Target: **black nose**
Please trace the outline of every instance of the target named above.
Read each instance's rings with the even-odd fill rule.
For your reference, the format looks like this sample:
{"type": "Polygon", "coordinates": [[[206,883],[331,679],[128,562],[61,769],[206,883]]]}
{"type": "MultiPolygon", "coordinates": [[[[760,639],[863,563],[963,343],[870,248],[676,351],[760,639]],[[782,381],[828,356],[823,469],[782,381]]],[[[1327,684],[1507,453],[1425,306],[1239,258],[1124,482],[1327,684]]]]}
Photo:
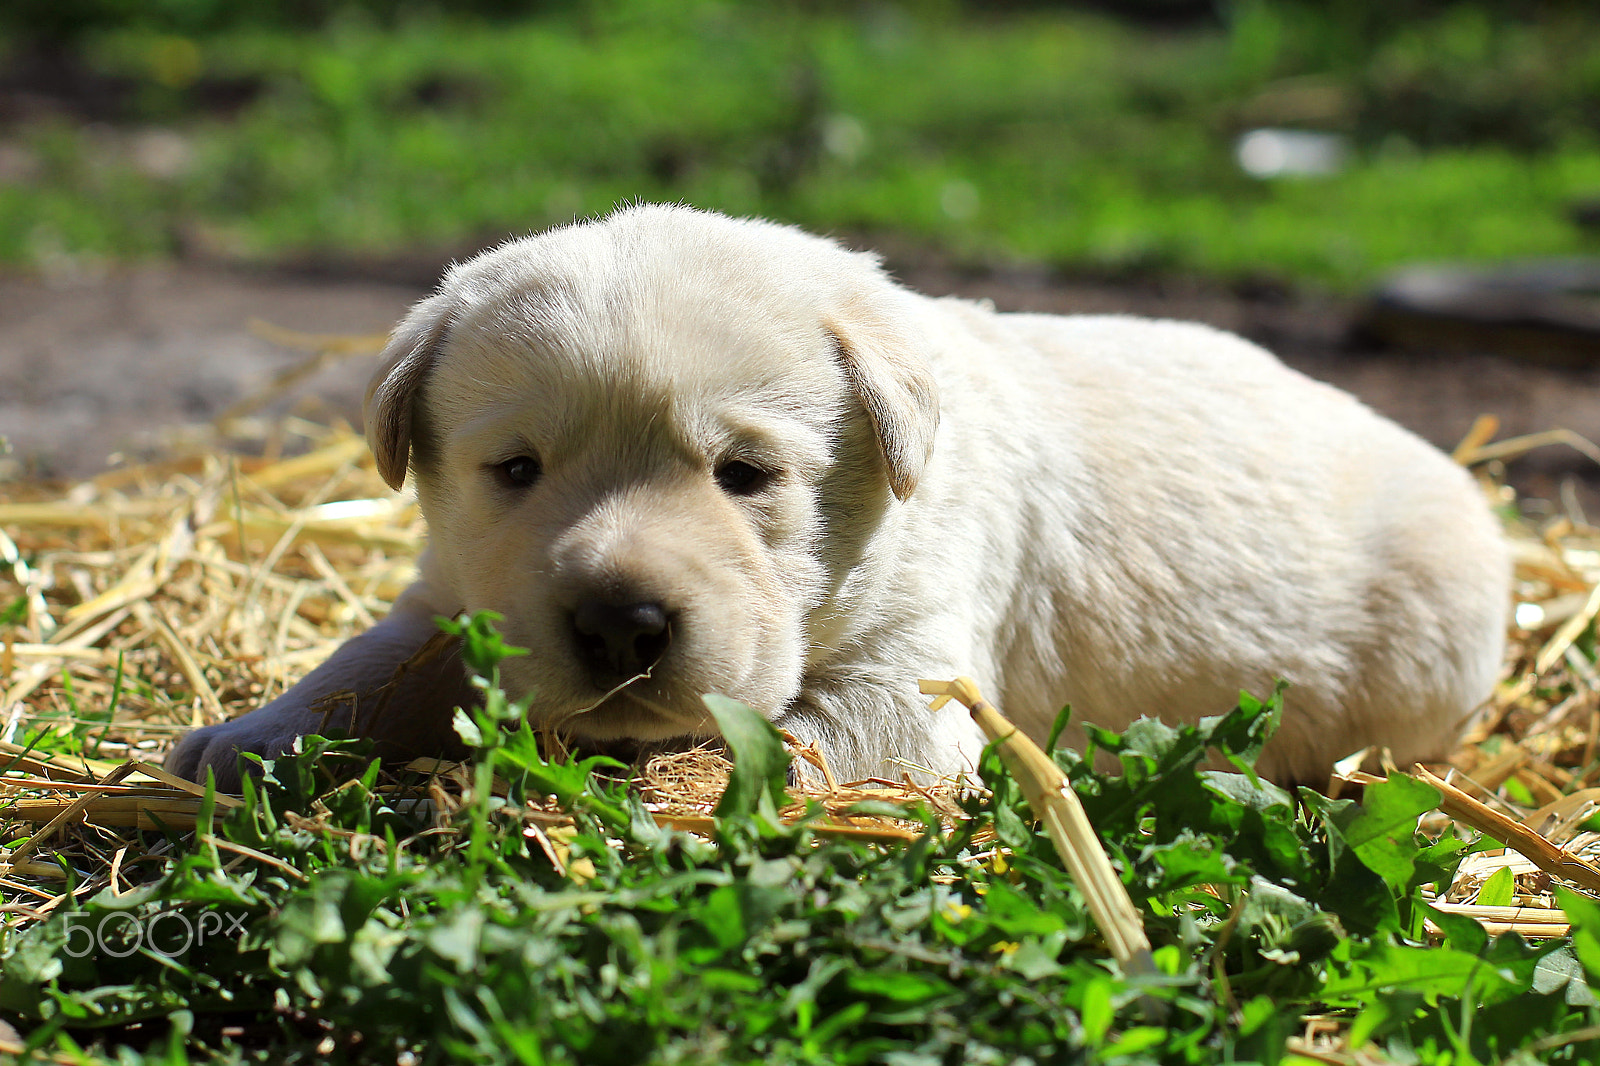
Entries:
{"type": "Polygon", "coordinates": [[[669,617],[661,604],[651,602],[623,604],[591,599],[580,603],[574,612],[572,623],[580,656],[595,675],[597,681],[604,683],[625,680],[647,672],[664,653],[670,638],[669,617]]]}

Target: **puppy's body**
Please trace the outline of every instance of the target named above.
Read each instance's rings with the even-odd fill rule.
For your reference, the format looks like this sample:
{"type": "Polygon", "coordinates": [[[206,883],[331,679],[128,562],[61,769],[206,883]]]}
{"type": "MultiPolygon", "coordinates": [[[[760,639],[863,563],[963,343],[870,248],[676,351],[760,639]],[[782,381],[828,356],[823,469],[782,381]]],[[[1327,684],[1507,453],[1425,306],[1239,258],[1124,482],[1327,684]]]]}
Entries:
{"type": "MultiPolygon", "coordinates": [[[[928,711],[917,678],[970,674],[1023,729],[1041,738],[1065,703],[1079,720],[1118,728],[1144,713],[1185,720],[1231,708],[1241,688],[1265,692],[1279,676],[1292,682],[1284,723],[1260,764],[1275,778],[1319,781],[1333,760],[1369,743],[1390,746],[1399,761],[1442,754],[1493,683],[1502,645],[1509,568],[1496,526],[1470,478],[1443,455],[1342,393],[1298,375],[1252,344],[1201,326],[1127,318],[1000,315],[963,300],[930,300],[893,285],[871,260],[795,230],[673,208],[646,207],[506,245],[459,268],[399,326],[369,397],[369,435],[383,475],[397,485],[411,468],[433,540],[420,581],[388,619],[266,709],[188,736],[171,759],[181,773],[230,772],[236,748],[272,753],[321,719],[309,706],[327,692],[373,689],[429,634],[431,615],[490,608],[504,614],[506,638],[533,651],[504,665],[508,687],[533,696],[531,715],[588,736],[656,739],[712,732],[698,695],[714,690],[748,701],[803,738],[818,740],[842,776],[896,773],[898,761],[941,774],[971,768],[982,740],[960,707],[928,711]]],[[[462,696],[459,668],[447,659],[416,671],[363,730],[404,749],[444,742],[450,705],[462,696]]]]}

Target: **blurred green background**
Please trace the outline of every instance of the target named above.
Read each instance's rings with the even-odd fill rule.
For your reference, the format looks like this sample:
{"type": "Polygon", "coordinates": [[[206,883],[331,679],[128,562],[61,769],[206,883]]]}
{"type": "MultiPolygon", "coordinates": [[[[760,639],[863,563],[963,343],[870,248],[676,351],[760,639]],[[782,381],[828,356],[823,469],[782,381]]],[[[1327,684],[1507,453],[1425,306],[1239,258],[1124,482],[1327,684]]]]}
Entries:
{"type": "Polygon", "coordinates": [[[237,261],[458,252],[637,198],[678,200],[735,213],[753,213],[975,264],[1022,260],[1090,274],[1187,272],[1230,281],[1268,280],[1353,291],[1402,261],[1490,259],[1600,251],[1600,19],[1592,3],[1395,0],[1176,0],[1086,4],[820,1],[778,4],[673,0],[482,0],[436,5],[392,0],[7,0],[0,8],[0,269],[31,270],[183,255],[237,261]],[[1337,134],[1330,172],[1260,179],[1240,168],[1238,138],[1257,127],[1337,134]]]}

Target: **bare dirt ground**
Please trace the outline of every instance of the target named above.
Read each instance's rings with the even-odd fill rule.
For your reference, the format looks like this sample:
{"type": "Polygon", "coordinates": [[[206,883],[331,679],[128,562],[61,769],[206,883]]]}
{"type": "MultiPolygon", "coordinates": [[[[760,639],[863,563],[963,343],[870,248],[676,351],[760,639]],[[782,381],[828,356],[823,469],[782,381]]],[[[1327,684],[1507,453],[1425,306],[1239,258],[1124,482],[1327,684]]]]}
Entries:
{"type": "MultiPolygon", "coordinates": [[[[129,270],[98,278],[49,283],[31,278],[0,278],[0,434],[10,438],[12,475],[79,478],[148,451],[166,427],[205,422],[268,386],[276,374],[305,359],[308,353],[272,343],[251,332],[252,320],[313,334],[384,332],[420,292],[419,287],[368,281],[263,274],[185,264],[129,270]]],[[[356,422],[371,359],[351,359],[309,379],[273,410],[295,409],[313,418],[343,417],[356,422]]]]}
{"type": "MultiPolygon", "coordinates": [[[[191,262],[60,280],[0,276],[0,435],[10,440],[11,454],[0,459],[0,476],[81,477],[145,453],[165,427],[205,422],[267,386],[275,375],[306,358],[306,353],[273,343],[250,329],[252,320],[306,333],[380,334],[431,285],[439,265],[431,260],[371,267],[261,271],[191,262]]],[[[1504,436],[1562,427],[1600,438],[1600,370],[1551,367],[1490,353],[1383,352],[1348,340],[1356,307],[1349,302],[1271,292],[1245,294],[1188,282],[1121,284],[1065,279],[1042,272],[969,272],[923,263],[894,265],[902,278],[921,291],[991,299],[1004,310],[1141,314],[1203,321],[1250,336],[1313,377],[1339,385],[1442,447],[1453,446],[1481,413],[1498,415],[1504,436]]],[[[359,422],[359,407],[373,358],[363,355],[328,368],[294,388],[270,410],[359,422]]],[[[1595,469],[1577,454],[1557,447],[1513,463],[1512,479],[1532,494],[1554,498],[1562,478],[1575,475],[1592,501],[1595,469]]]]}

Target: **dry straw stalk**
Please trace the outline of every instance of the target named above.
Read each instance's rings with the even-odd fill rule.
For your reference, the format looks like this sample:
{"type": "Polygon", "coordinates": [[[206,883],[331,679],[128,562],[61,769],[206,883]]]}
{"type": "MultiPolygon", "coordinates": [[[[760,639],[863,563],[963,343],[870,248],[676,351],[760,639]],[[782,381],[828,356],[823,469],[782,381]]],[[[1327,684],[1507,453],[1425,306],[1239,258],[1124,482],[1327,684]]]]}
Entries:
{"type": "Polygon", "coordinates": [[[1043,823],[1059,855],[1086,898],[1091,913],[1119,963],[1129,972],[1155,973],[1149,944],[1138,912],[1114,868],[1070,783],[1048,755],[983,699],[974,681],[962,676],[952,681],[923,680],[918,684],[923,695],[935,695],[934,710],[952,698],[964,705],[990,741],[999,744],[999,753],[1035,813],[1043,823]]]}

